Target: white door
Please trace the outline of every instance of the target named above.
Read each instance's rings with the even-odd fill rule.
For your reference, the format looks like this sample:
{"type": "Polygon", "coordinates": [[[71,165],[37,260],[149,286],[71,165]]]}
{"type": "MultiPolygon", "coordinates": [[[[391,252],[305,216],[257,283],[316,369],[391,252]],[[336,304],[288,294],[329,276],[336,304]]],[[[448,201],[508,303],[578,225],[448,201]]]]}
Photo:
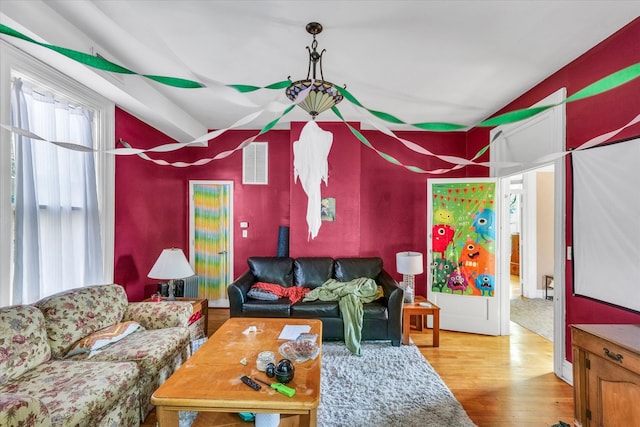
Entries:
{"type": "Polygon", "coordinates": [[[227,285],[233,280],[233,259],[232,255],[233,229],[233,181],[190,181],[190,261],[193,269],[198,278],[198,296],[208,299],[209,307],[228,307],[227,285]]]}
{"type": "Polygon", "coordinates": [[[501,237],[500,223],[501,207],[498,181],[492,178],[428,179],[427,264],[430,268],[428,272],[428,298],[440,307],[440,325],[442,329],[490,335],[501,335],[501,300],[504,293],[508,296],[509,289],[499,289],[496,285],[503,282],[500,278],[501,271],[496,266],[501,264],[496,258],[501,237]]]}

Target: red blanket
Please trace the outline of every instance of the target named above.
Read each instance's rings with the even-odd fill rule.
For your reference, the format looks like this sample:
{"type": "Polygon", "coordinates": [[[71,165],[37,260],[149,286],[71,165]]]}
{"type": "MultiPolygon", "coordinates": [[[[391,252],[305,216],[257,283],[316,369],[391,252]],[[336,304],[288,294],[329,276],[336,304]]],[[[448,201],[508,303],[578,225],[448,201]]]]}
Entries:
{"type": "Polygon", "coordinates": [[[252,286],[257,288],[268,292],[276,295],[280,297],[288,297],[292,304],[297,302],[305,296],[311,289],[298,286],[286,287],[277,284],[262,282],[257,282],[252,286]]]}

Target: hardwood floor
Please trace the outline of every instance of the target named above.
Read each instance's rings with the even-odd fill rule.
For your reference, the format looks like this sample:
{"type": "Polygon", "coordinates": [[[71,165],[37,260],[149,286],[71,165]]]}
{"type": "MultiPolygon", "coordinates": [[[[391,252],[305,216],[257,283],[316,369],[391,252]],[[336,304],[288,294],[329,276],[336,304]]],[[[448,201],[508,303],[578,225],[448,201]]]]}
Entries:
{"type": "MultiPolygon", "coordinates": [[[[511,336],[494,337],[446,331],[440,332],[440,348],[431,347],[431,333],[412,333],[411,337],[421,352],[438,373],[462,405],[472,420],[480,427],[500,427],[505,426],[532,427],[551,426],[561,420],[572,425],[573,421],[573,388],[553,375],[552,348],[551,342],[511,322],[511,336]]],[[[228,309],[209,309],[209,334],[213,333],[228,317],[228,309]]],[[[143,427],[156,427],[155,410],[143,422],[143,427]]]]}

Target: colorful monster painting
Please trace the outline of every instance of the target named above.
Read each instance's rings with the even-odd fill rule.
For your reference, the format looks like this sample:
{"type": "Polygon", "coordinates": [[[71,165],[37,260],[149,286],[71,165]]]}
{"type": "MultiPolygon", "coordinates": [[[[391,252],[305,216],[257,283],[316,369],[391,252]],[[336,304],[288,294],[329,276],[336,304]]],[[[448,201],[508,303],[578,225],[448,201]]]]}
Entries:
{"type": "Polygon", "coordinates": [[[445,258],[445,253],[448,246],[453,240],[455,232],[453,228],[449,225],[441,224],[437,224],[432,227],[432,251],[435,253],[440,253],[441,258],[445,258]]]}
{"type": "Polygon", "coordinates": [[[448,260],[442,258],[438,258],[433,260],[432,267],[432,276],[433,280],[432,285],[432,290],[439,292],[443,292],[444,289],[451,274],[454,270],[454,266],[452,262],[448,260]]]}
{"type": "Polygon", "coordinates": [[[469,285],[467,280],[464,274],[459,270],[461,269],[456,269],[449,277],[447,280],[447,286],[451,291],[453,294],[457,291],[464,295],[469,285]]]}
{"type": "Polygon", "coordinates": [[[431,242],[431,288],[434,292],[491,297],[495,295],[495,249],[496,231],[495,182],[450,182],[448,183],[435,183],[431,185],[431,242]]]}
{"type": "Polygon", "coordinates": [[[474,229],[478,236],[476,241],[477,243],[481,237],[486,243],[494,239],[495,239],[494,216],[494,212],[492,209],[486,208],[475,214],[473,224],[474,229]]]}
{"type": "Polygon", "coordinates": [[[495,289],[494,276],[485,274],[480,274],[475,280],[475,284],[476,288],[480,290],[482,296],[493,296],[494,290],[495,289]]]}
{"type": "MultiPolygon", "coordinates": [[[[495,261],[495,255],[487,250],[481,245],[470,239],[468,239],[462,250],[459,260],[460,269],[467,278],[474,281],[482,274],[494,271],[495,261]]],[[[473,291],[477,296],[482,294],[480,289],[476,287],[478,289],[473,291]]]]}
{"type": "Polygon", "coordinates": [[[444,209],[438,209],[434,214],[434,223],[437,224],[451,224],[454,220],[453,214],[451,211],[444,209]]]}

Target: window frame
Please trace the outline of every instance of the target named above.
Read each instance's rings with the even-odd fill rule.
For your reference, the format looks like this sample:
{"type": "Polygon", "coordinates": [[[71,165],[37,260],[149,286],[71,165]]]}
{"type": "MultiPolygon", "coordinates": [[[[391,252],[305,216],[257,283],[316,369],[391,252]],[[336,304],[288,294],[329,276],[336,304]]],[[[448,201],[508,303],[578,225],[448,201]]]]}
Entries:
{"type": "MultiPolygon", "coordinates": [[[[11,80],[14,73],[20,74],[60,94],[95,110],[95,148],[99,150],[109,150],[115,148],[115,104],[92,90],[4,41],[0,39],[0,93],[9,94],[11,89],[11,80]]],[[[11,304],[12,283],[13,209],[11,201],[11,145],[12,134],[4,128],[0,128],[0,290],[0,307],[11,304]]],[[[97,172],[98,198],[103,255],[103,283],[113,283],[114,259],[115,191],[115,157],[111,154],[95,154],[95,161],[97,172]]],[[[10,96],[3,96],[0,100],[0,124],[10,125],[10,96]]]]}

